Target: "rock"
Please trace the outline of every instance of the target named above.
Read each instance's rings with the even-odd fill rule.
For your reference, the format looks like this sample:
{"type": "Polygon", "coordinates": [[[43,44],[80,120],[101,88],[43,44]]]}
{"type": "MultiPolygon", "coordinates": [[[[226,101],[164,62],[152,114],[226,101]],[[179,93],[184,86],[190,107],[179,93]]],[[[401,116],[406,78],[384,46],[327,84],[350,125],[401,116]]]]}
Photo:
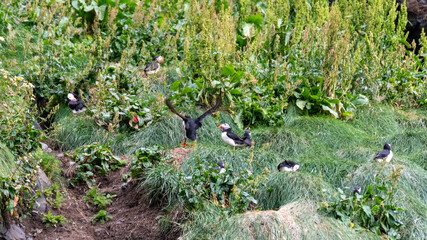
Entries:
{"type": "Polygon", "coordinates": [[[43,191],[51,186],[52,186],[52,182],[50,180],[41,168],[38,168],[37,171],[38,177],[36,181],[36,183],[37,189],[43,191]]]}
{"type": "Polygon", "coordinates": [[[45,199],[44,195],[43,195],[36,199],[35,205],[36,203],[36,208],[38,212],[42,212],[42,213],[46,212],[47,206],[48,202],[47,204],[46,198],[45,199]]]}
{"type": "Polygon", "coordinates": [[[42,142],[41,143],[42,147],[42,151],[45,152],[52,152],[52,149],[48,147],[48,145],[42,142]]]}
{"type": "Polygon", "coordinates": [[[14,224],[11,224],[10,229],[6,230],[6,228],[2,227],[1,226],[0,233],[0,238],[4,238],[6,240],[26,240],[25,233],[24,229],[18,225],[14,224]]]}

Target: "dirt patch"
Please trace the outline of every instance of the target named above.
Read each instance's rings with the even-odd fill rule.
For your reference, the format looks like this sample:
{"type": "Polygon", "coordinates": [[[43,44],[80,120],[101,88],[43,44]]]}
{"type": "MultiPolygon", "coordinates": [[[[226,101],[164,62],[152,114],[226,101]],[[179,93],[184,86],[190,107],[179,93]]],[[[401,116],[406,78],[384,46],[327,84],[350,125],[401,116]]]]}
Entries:
{"type": "Polygon", "coordinates": [[[178,167],[180,167],[184,161],[188,158],[188,156],[192,151],[192,149],[188,148],[178,147],[180,148],[177,148],[170,150],[170,152],[173,156],[174,157],[168,160],[168,161],[178,167]]]}
{"type": "MultiPolygon", "coordinates": [[[[68,222],[63,226],[51,227],[47,228],[42,222],[43,215],[33,212],[32,217],[28,217],[21,223],[25,226],[26,236],[35,239],[124,239],[162,239],[158,218],[162,217],[163,213],[159,207],[154,207],[149,205],[142,192],[137,191],[136,185],[131,182],[127,184],[121,183],[121,178],[122,174],[128,171],[128,165],[119,170],[110,173],[106,176],[97,178],[97,185],[100,191],[117,195],[106,209],[113,218],[104,224],[97,223],[93,225],[91,217],[98,212],[94,206],[85,203],[83,199],[88,188],[84,186],[80,186],[73,188],[68,188],[62,185],[61,190],[65,192],[63,205],[58,209],[52,209],[49,205],[46,212],[50,211],[55,215],[62,215],[67,218],[68,222]]],[[[56,157],[62,161],[64,169],[67,169],[71,160],[62,153],[56,152],[52,152],[56,157]]],[[[128,162],[130,159],[122,158],[128,162]]]]}

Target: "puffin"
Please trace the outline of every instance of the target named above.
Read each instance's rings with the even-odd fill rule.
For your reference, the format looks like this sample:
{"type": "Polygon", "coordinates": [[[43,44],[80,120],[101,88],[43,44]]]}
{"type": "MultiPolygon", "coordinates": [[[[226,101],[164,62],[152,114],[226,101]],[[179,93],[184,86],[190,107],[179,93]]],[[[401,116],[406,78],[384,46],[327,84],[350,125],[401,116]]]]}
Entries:
{"type": "Polygon", "coordinates": [[[355,186],[354,189],[353,193],[352,194],[352,195],[359,194],[360,196],[361,192],[361,187],[359,186],[355,186]]]}
{"type": "Polygon", "coordinates": [[[160,64],[158,63],[162,63],[164,62],[164,58],[162,56],[158,55],[156,56],[155,56],[152,62],[146,65],[145,69],[144,70],[145,74],[148,75],[154,74],[158,72],[160,68],[160,64]]]}
{"type": "Polygon", "coordinates": [[[295,172],[300,169],[300,165],[295,162],[287,160],[286,160],[282,162],[278,165],[278,171],[295,172]]]}
{"type": "Polygon", "coordinates": [[[87,108],[85,104],[83,102],[77,95],[78,94],[70,93],[67,96],[68,101],[68,105],[71,110],[72,110],[73,114],[74,117],[75,115],[75,114],[83,112],[87,110],[87,108]]]}
{"type": "MultiPolygon", "coordinates": [[[[222,99],[220,98],[214,107],[213,107],[207,111],[197,118],[191,118],[185,115],[182,115],[177,112],[174,108],[171,103],[168,99],[165,99],[165,102],[169,109],[183,120],[183,124],[185,129],[186,135],[187,138],[193,141],[197,140],[197,129],[198,129],[203,126],[202,125],[202,121],[208,116],[215,112],[219,107],[221,105],[222,99]]],[[[187,146],[186,140],[185,138],[185,142],[181,145],[187,146]]]]}
{"type": "Polygon", "coordinates": [[[219,173],[224,173],[226,170],[223,162],[222,161],[218,161],[217,163],[217,167],[212,168],[218,170],[219,173]]]}
{"type": "Polygon", "coordinates": [[[387,162],[390,162],[393,156],[393,154],[391,150],[391,146],[390,143],[386,142],[382,151],[380,151],[375,155],[374,160],[377,160],[379,162],[383,162],[385,158],[386,163],[387,162]]]}
{"type": "Polygon", "coordinates": [[[246,147],[251,147],[252,145],[251,133],[250,130],[245,130],[243,137],[244,143],[248,146],[246,147]]]}
{"type": "Polygon", "coordinates": [[[234,147],[234,151],[236,147],[251,146],[252,142],[250,138],[250,131],[248,130],[245,131],[245,134],[243,138],[240,137],[236,134],[231,131],[231,126],[227,123],[223,123],[218,126],[218,129],[222,130],[222,132],[221,136],[224,142],[229,145],[234,147]]]}

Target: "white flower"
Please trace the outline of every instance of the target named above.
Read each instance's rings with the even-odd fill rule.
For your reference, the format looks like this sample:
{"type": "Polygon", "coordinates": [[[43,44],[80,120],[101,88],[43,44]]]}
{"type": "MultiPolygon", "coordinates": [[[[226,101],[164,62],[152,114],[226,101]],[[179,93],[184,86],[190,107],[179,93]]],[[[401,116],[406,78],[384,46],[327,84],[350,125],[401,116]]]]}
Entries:
{"type": "Polygon", "coordinates": [[[0,41],[5,41],[5,38],[1,36],[0,37],[0,41]]]}

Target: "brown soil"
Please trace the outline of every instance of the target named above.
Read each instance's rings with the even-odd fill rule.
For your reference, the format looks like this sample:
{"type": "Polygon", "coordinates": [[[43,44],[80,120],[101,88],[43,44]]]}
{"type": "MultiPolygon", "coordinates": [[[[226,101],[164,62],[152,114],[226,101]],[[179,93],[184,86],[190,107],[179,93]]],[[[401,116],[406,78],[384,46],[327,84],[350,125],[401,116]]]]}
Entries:
{"type": "MultiPolygon", "coordinates": [[[[87,187],[83,186],[72,188],[68,188],[63,186],[61,190],[65,192],[63,205],[58,209],[52,209],[49,205],[47,211],[51,211],[55,215],[62,215],[67,218],[68,222],[63,226],[49,227],[48,229],[42,221],[43,216],[39,214],[35,214],[31,217],[27,217],[22,223],[25,227],[26,235],[35,239],[115,239],[162,239],[158,218],[162,217],[163,213],[160,208],[151,206],[145,198],[142,192],[137,191],[136,184],[132,183],[125,184],[120,180],[123,173],[127,172],[128,166],[121,169],[110,173],[106,176],[97,179],[97,183],[99,191],[117,195],[106,209],[113,218],[104,224],[99,223],[93,224],[90,218],[98,212],[95,207],[90,204],[83,201],[83,197],[86,196],[87,187]]],[[[67,169],[71,160],[62,154],[57,152],[53,152],[63,163],[63,168],[67,169]]],[[[123,159],[129,161],[129,159],[123,159]]]]}
{"type": "Polygon", "coordinates": [[[192,151],[192,149],[188,148],[179,147],[171,150],[170,151],[170,152],[173,156],[174,157],[170,159],[167,161],[177,166],[178,167],[180,167],[184,161],[188,158],[188,156],[192,151]]]}

